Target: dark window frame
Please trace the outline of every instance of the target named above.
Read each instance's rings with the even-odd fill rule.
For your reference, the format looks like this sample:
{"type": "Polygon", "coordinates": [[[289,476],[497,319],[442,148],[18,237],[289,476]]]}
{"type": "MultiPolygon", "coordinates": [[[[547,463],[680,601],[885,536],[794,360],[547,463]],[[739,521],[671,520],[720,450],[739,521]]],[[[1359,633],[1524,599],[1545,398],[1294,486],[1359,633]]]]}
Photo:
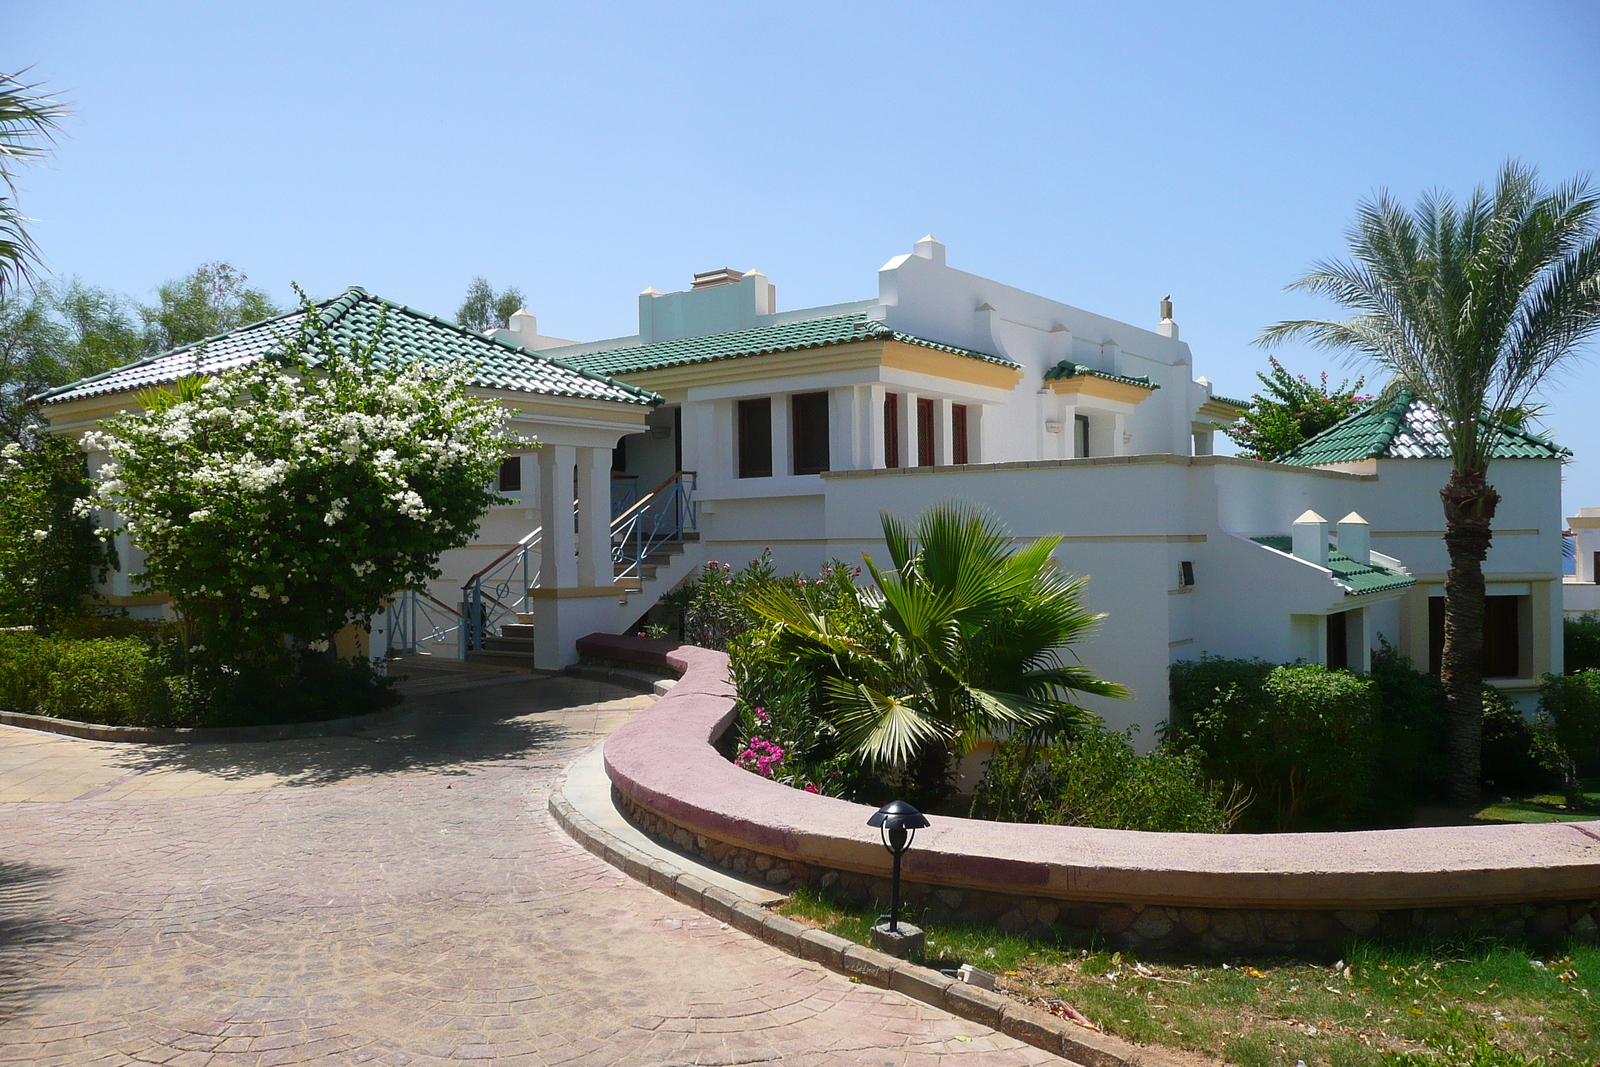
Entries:
{"type": "Polygon", "coordinates": [[[951,409],[952,425],[952,463],[958,465],[967,465],[970,461],[969,443],[968,404],[953,404],[951,409]]]}
{"type": "MultiPolygon", "coordinates": [[[[1481,667],[1484,679],[1516,679],[1533,676],[1525,643],[1524,625],[1528,623],[1530,597],[1518,594],[1485,596],[1485,605],[1481,667]]],[[[1429,672],[1436,676],[1441,673],[1444,630],[1444,596],[1429,596],[1428,655],[1429,672]]]]}
{"type": "Polygon", "coordinates": [[[1074,446],[1075,458],[1090,458],[1089,440],[1090,419],[1087,415],[1075,414],[1072,430],[1074,434],[1074,446]],[[1081,450],[1076,446],[1081,445],[1081,450]]]}
{"type": "Polygon", "coordinates": [[[521,491],[523,487],[522,468],[522,456],[509,456],[502,459],[496,479],[497,491],[504,493],[521,491]]]}
{"type": "Polygon", "coordinates": [[[917,428],[917,466],[927,467],[936,465],[935,442],[937,414],[936,402],[932,398],[918,397],[917,402],[916,422],[917,428]]]}
{"type": "Polygon", "coordinates": [[[736,411],[736,440],[735,444],[737,477],[742,478],[772,477],[773,473],[772,436],[772,397],[738,400],[736,411]]]}
{"type": "Polygon", "coordinates": [[[830,394],[825,391],[791,395],[791,414],[792,468],[795,475],[819,474],[831,470],[831,442],[830,394]]]}

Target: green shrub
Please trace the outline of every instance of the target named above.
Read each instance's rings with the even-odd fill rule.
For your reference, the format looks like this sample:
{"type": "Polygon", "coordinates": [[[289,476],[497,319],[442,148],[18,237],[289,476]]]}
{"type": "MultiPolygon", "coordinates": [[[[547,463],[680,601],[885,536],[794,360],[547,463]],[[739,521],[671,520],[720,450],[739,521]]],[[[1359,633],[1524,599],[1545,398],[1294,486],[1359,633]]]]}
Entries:
{"type": "Polygon", "coordinates": [[[1481,773],[1486,793],[1492,796],[1524,794],[1549,787],[1556,782],[1555,775],[1543,765],[1534,750],[1535,735],[1532,726],[1497,688],[1484,686],[1484,712],[1481,731],[1481,773]]]}
{"type": "Polygon", "coordinates": [[[135,639],[77,640],[26,633],[0,634],[0,708],[105,725],[143,725],[161,721],[166,702],[157,664],[147,644],[135,639]]]}
{"type": "Polygon", "coordinates": [[[1552,722],[1554,738],[1570,757],[1580,776],[1600,776],[1600,670],[1587,670],[1563,676],[1544,676],[1537,711],[1552,722]]]}
{"type": "Polygon", "coordinates": [[[1192,684],[1196,673],[1230,680],[1211,687],[1210,701],[1197,710],[1189,706],[1180,722],[1171,723],[1164,734],[1184,750],[1196,752],[1208,777],[1220,781],[1241,783],[1253,796],[1241,822],[1249,826],[1282,830],[1341,827],[1358,824],[1369,805],[1379,733],[1379,694],[1373,680],[1311,664],[1273,667],[1258,687],[1249,684],[1261,666],[1253,662],[1207,660],[1196,670],[1178,671],[1187,664],[1174,665],[1173,675],[1185,677],[1185,700],[1204,699],[1204,688],[1192,684]]]}
{"type": "Polygon", "coordinates": [[[77,639],[24,632],[0,632],[0,708],[98,724],[154,727],[233,726],[312,721],[366,713],[395,703],[390,680],[375,675],[367,663],[302,659],[296,672],[252,670],[242,673],[183,669],[172,641],[153,645],[138,637],[77,639]]]}
{"type": "Polygon", "coordinates": [[[1011,742],[1001,744],[989,760],[973,801],[973,815],[1003,821],[1165,832],[1222,833],[1229,831],[1240,809],[1238,798],[1205,780],[1198,757],[1163,745],[1144,757],[1137,754],[1128,735],[1101,729],[1086,730],[1077,738],[1037,747],[1011,742]]]}
{"type": "Polygon", "coordinates": [[[1387,825],[1401,825],[1412,806],[1439,802],[1448,776],[1448,762],[1445,747],[1445,704],[1443,691],[1436,677],[1413,669],[1410,661],[1385,640],[1373,655],[1370,677],[1377,686],[1380,721],[1370,816],[1374,822],[1387,825]]]}
{"type": "Polygon", "coordinates": [[[758,625],[756,618],[745,606],[745,599],[751,591],[776,577],[769,547],[759,557],[736,572],[730,564],[712,560],[677,589],[663,596],[661,602],[664,610],[678,613],[680,632],[685,643],[720,651],[728,651],[730,640],[758,625]]]}
{"type": "Polygon", "coordinates": [[[1600,669],[1600,614],[1592,612],[1577,616],[1567,616],[1564,620],[1564,670],[1569,673],[1600,669]]]}

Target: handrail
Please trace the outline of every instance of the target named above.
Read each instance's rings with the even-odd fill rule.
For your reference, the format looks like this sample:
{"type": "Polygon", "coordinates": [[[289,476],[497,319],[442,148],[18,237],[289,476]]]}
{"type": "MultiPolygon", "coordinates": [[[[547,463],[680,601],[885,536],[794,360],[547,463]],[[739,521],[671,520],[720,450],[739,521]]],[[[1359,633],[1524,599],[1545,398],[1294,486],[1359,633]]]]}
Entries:
{"type": "Polygon", "coordinates": [[[458,610],[435,597],[430,593],[425,590],[409,590],[409,592],[422,596],[458,618],[462,618],[461,614],[458,610]]]}
{"type": "MultiPolygon", "coordinates": [[[[532,530],[514,545],[477,572],[470,576],[461,588],[465,590],[499,564],[517,552],[527,547],[531,541],[542,536],[542,524],[532,530]]],[[[576,499],[573,506],[576,507],[576,499]]]]}
{"type": "Polygon", "coordinates": [[[613,519],[612,526],[614,532],[620,525],[626,522],[633,513],[646,506],[660,493],[675,481],[687,474],[693,475],[697,472],[679,470],[670,475],[647,494],[643,496],[631,506],[613,519]]]}

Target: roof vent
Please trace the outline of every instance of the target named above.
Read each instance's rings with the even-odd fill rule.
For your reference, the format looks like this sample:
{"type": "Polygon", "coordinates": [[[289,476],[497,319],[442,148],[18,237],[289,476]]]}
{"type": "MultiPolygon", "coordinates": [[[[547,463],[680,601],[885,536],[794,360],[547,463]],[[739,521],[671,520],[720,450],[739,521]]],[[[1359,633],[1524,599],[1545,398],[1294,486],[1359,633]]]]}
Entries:
{"type": "Polygon", "coordinates": [[[1364,565],[1371,565],[1370,527],[1367,521],[1356,512],[1352,511],[1337,523],[1337,539],[1339,551],[1348,558],[1364,565]]]}
{"type": "Polygon", "coordinates": [[[693,274],[692,290],[697,290],[724,285],[735,284],[739,283],[744,277],[744,272],[727,267],[716,270],[693,274]]]}
{"type": "Polygon", "coordinates": [[[1323,568],[1328,566],[1328,521],[1314,511],[1308,509],[1295,520],[1292,526],[1292,555],[1323,568]]]}

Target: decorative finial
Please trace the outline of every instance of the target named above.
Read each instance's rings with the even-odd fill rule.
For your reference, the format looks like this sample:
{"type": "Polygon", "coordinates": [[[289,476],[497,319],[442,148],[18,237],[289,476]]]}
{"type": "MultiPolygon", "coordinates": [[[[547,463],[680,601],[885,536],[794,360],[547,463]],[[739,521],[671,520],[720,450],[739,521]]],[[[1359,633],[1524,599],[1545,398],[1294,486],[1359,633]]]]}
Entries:
{"type": "Polygon", "coordinates": [[[1160,316],[1163,321],[1172,321],[1173,307],[1170,294],[1161,300],[1160,305],[1160,316]]]}

